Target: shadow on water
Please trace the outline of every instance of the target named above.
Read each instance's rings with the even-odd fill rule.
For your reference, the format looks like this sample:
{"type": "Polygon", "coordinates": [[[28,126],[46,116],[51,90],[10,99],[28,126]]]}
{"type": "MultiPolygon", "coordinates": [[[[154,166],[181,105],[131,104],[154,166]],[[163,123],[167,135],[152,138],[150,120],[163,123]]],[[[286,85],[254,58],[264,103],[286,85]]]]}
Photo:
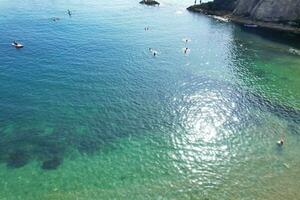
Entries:
{"type": "MultiPolygon", "coordinates": [[[[242,25],[237,24],[229,21],[228,25],[232,25],[234,27],[234,31],[236,32],[240,32],[252,34],[263,38],[263,39],[287,45],[289,45],[295,48],[300,48],[300,34],[286,32],[278,31],[260,27],[261,28],[253,28],[245,27],[242,25]]],[[[203,14],[195,13],[191,12],[190,14],[195,17],[199,18],[199,16],[204,17],[209,17],[203,14]]],[[[217,20],[212,19],[215,21],[217,20]]]]}
{"type": "Polygon", "coordinates": [[[295,48],[300,48],[300,34],[289,33],[285,32],[276,31],[268,29],[260,28],[249,28],[237,25],[235,25],[240,27],[240,31],[247,33],[248,33],[254,34],[261,37],[266,40],[291,46],[295,48]]]}
{"type": "Polygon", "coordinates": [[[300,123],[300,111],[294,108],[287,106],[281,104],[276,102],[273,102],[260,95],[253,93],[249,92],[245,94],[245,98],[246,97],[244,100],[248,101],[249,105],[254,105],[260,109],[262,111],[264,111],[272,113],[276,115],[289,121],[291,121],[297,123],[295,124],[300,123]]]}
{"type": "MultiPolygon", "coordinates": [[[[269,30],[245,28],[241,28],[242,33],[238,30],[235,29],[233,33],[234,39],[232,43],[231,54],[233,62],[231,66],[232,73],[244,88],[235,86],[229,86],[235,88],[236,92],[244,97],[237,101],[244,105],[251,105],[258,108],[262,111],[270,112],[289,121],[296,123],[296,124],[300,122],[300,111],[296,108],[285,104],[277,100],[267,98],[265,94],[269,90],[274,90],[268,86],[273,84],[274,80],[280,81],[278,78],[287,82],[288,77],[277,77],[272,74],[273,73],[269,68],[265,69],[264,66],[260,66],[255,62],[264,62],[268,59],[275,57],[278,54],[272,55],[260,55],[257,57],[256,51],[250,51],[246,48],[250,46],[250,49],[257,49],[264,48],[264,46],[257,46],[257,44],[253,45],[255,42],[255,38],[252,38],[253,41],[244,44],[240,39],[242,37],[248,38],[248,35],[242,32],[253,33],[262,37],[267,40],[272,41],[267,48],[271,46],[273,51],[281,53],[288,51],[278,46],[278,43],[284,44],[289,46],[300,47],[300,35],[278,32],[269,30]],[[245,88],[252,88],[250,89],[246,89],[245,88]]],[[[272,65],[272,62],[268,60],[268,64],[272,65]]]]}

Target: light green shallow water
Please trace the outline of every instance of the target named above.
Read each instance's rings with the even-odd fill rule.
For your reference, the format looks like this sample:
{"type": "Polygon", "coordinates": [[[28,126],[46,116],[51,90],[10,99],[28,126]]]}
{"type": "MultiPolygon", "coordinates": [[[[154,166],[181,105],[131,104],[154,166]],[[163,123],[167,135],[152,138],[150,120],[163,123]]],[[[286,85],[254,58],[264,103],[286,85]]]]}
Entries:
{"type": "Polygon", "coordinates": [[[0,200],[80,199],[197,199],[201,200],[238,199],[247,200],[300,199],[300,193],[300,101],[300,57],[297,53],[299,39],[292,37],[276,37],[264,32],[254,33],[231,24],[221,23],[205,16],[190,13],[184,10],[191,2],[186,1],[164,0],[159,8],[144,7],[132,0],[100,1],[59,1],[1,0],[0,5],[0,190],[0,200]],[[15,38],[26,44],[24,49],[17,51],[9,45],[15,38]],[[187,37],[193,40],[187,44],[192,51],[185,56],[181,50],[185,45],[182,39],[187,37]],[[276,146],[276,141],[283,136],[286,144],[281,148],[276,146]],[[158,57],[153,57],[149,51],[150,47],[158,51],[158,57]],[[73,10],[72,19],[65,15],[66,9],[73,10]],[[57,23],[50,20],[53,16],[61,18],[57,23]],[[144,26],[149,26],[151,30],[144,32],[144,26]],[[46,170],[48,161],[54,165],[46,170]]]}
{"type": "MultiPolygon", "coordinates": [[[[12,170],[1,166],[1,183],[3,187],[0,194],[3,199],[221,199],[296,199],[300,196],[298,191],[299,181],[299,160],[294,160],[297,155],[294,149],[285,148],[283,152],[274,152],[274,144],[270,143],[254,151],[249,151],[248,155],[236,154],[230,157],[230,145],[224,145],[217,148],[196,147],[194,143],[176,148],[169,147],[168,144],[154,139],[147,142],[138,138],[130,138],[117,143],[114,150],[99,153],[93,156],[73,155],[74,159],[67,159],[58,170],[49,172],[39,169],[38,164],[34,162],[18,170],[12,170]],[[215,168],[214,162],[223,163],[215,168]]],[[[289,146],[297,145],[297,142],[291,141],[289,137],[289,146]]],[[[248,149],[253,148],[254,145],[248,145],[248,149]]],[[[179,139],[174,136],[174,140],[179,139]]],[[[277,139],[273,137],[267,139],[277,139]]]]}

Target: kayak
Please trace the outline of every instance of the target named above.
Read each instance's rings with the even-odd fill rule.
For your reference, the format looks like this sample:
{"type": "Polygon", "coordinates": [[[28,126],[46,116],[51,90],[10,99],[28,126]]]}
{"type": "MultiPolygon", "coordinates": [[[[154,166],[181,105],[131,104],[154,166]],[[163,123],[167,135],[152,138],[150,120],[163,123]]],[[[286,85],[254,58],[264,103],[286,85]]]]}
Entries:
{"type": "Polygon", "coordinates": [[[25,47],[21,44],[18,44],[12,43],[12,47],[13,46],[16,48],[22,48],[25,47]]]}

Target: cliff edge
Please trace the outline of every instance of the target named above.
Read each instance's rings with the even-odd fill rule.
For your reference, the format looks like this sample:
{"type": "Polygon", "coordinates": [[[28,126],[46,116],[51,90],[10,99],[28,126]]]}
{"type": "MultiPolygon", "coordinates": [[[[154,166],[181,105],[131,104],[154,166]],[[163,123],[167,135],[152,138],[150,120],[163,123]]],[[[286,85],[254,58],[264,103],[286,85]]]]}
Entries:
{"type": "Polygon", "coordinates": [[[201,12],[205,14],[215,15],[219,15],[238,23],[247,23],[256,24],[261,27],[269,28],[284,31],[291,32],[300,33],[300,0],[215,0],[212,2],[204,3],[199,5],[195,5],[188,8],[188,10],[196,12],[201,12]]]}

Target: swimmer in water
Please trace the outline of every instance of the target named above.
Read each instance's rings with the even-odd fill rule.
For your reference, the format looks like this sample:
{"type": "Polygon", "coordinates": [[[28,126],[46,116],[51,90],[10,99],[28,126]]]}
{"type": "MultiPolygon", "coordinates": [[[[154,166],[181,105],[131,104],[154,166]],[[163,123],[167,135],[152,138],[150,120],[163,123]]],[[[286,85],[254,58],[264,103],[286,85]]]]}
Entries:
{"type": "Polygon", "coordinates": [[[152,55],[155,56],[157,55],[157,51],[156,51],[151,48],[149,48],[149,51],[154,54],[152,55]]]}
{"type": "Polygon", "coordinates": [[[70,10],[68,8],[68,12],[67,10],[69,16],[71,17],[71,15],[72,15],[70,10]]]}
{"type": "Polygon", "coordinates": [[[57,21],[61,19],[57,17],[53,17],[52,20],[52,21],[56,22],[54,21],[57,21]]]}
{"type": "Polygon", "coordinates": [[[282,140],[281,138],[277,143],[278,146],[283,146],[284,142],[283,138],[282,140]]]}
{"type": "Polygon", "coordinates": [[[187,43],[191,42],[191,39],[187,38],[183,38],[182,41],[187,44],[187,43]]]}
{"type": "Polygon", "coordinates": [[[184,51],[185,55],[186,54],[188,50],[187,46],[184,51]]]}

